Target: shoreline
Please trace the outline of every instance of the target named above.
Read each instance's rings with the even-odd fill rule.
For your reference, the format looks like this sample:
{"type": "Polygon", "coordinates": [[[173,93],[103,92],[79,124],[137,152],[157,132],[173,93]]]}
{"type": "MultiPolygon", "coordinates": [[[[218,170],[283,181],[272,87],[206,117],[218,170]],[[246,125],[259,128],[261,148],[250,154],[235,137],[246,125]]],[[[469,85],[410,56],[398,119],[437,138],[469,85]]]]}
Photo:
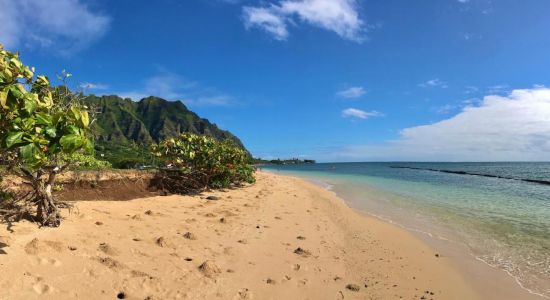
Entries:
{"type": "Polygon", "coordinates": [[[419,299],[482,299],[444,255],[440,255],[406,230],[359,213],[346,205],[344,200],[330,192],[305,180],[263,172],[258,172],[258,183],[238,190],[214,191],[198,196],[166,196],[123,201],[77,202],[77,211],[63,213],[65,219],[60,228],[39,230],[35,224],[24,221],[14,224],[10,233],[4,225],[0,229],[0,263],[4,276],[0,280],[0,299],[25,299],[114,298],[122,292],[126,299],[187,299],[343,299],[386,299],[390,298],[419,299]],[[212,201],[204,199],[212,194],[220,199],[212,201]]]}
{"type": "Polygon", "coordinates": [[[370,212],[364,208],[354,207],[353,202],[348,201],[345,196],[335,190],[333,184],[322,180],[286,174],[282,174],[273,172],[273,174],[280,176],[287,176],[307,181],[324,189],[332,193],[337,197],[341,199],[345,205],[359,214],[363,215],[368,218],[374,218],[378,220],[392,225],[408,232],[434,250],[437,249],[442,252],[451,253],[449,255],[452,267],[458,271],[483,299],[528,299],[537,300],[548,299],[548,297],[524,287],[522,283],[514,276],[509,272],[494,266],[473,254],[470,250],[467,245],[459,241],[447,238],[431,232],[406,226],[395,220],[379,215],[370,212]]]}

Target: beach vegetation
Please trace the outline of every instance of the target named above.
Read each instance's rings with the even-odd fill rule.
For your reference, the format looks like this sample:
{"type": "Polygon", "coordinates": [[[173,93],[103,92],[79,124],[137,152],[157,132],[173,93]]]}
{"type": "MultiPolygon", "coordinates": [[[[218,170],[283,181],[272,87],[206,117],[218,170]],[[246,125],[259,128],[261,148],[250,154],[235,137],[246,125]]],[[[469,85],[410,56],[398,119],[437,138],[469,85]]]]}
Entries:
{"type": "Polygon", "coordinates": [[[18,54],[5,50],[0,44],[0,157],[7,173],[23,178],[32,189],[32,193],[24,199],[36,208],[36,219],[43,226],[55,227],[60,225],[61,217],[58,206],[62,204],[55,201],[52,192],[57,176],[69,167],[75,160],[89,164],[93,163],[84,158],[83,153],[91,154],[94,148],[91,139],[90,126],[92,120],[87,108],[82,103],[79,95],[70,92],[66,85],[66,80],[72,75],[63,71],[60,77],[66,86],[52,87],[48,78],[41,75],[35,77],[35,70],[23,64],[18,54]]]}
{"type": "Polygon", "coordinates": [[[183,133],[175,138],[170,138],[152,146],[152,153],[165,165],[161,170],[162,175],[168,184],[168,190],[175,187],[176,192],[186,192],[208,188],[224,188],[245,183],[255,183],[254,170],[251,157],[248,152],[231,140],[219,141],[212,137],[190,133],[183,133]]]}

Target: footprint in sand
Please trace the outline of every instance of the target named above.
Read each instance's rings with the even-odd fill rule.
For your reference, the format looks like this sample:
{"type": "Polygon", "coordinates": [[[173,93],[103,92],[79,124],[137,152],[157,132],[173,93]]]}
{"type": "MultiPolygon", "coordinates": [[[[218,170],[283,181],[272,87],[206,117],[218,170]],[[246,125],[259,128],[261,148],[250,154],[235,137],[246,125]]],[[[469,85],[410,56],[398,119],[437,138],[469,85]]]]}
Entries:
{"type": "Polygon", "coordinates": [[[35,283],[37,284],[33,285],[33,289],[36,293],[40,295],[51,292],[53,289],[51,286],[43,283],[35,283]]]}
{"type": "Polygon", "coordinates": [[[105,254],[115,256],[119,254],[118,250],[117,250],[113,247],[106,243],[101,243],[98,248],[99,248],[99,250],[105,253],[105,254]]]}
{"type": "Polygon", "coordinates": [[[123,264],[109,257],[94,257],[96,258],[92,258],[97,261],[101,264],[111,269],[116,270],[124,269],[126,267],[123,264]]]}
{"type": "Polygon", "coordinates": [[[42,277],[34,277],[32,282],[32,286],[33,290],[36,294],[41,295],[48,293],[50,293],[54,291],[54,289],[52,286],[45,283],[42,277]]]}
{"type": "Polygon", "coordinates": [[[241,299],[245,300],[248,299],[252,299],[252,294],[248,288],[244,288],[240,290],[239,290],[237,295],[233,298],[236,299],[241,299]]]}
{"type": "Polygon", "coordinates": [[[62,262],[56,259],[52,258],[39,258],[38,261],[39,264],[42,265],[50,265],[56,267],[60,267],[62,264],[62,262]]]}
{"type": "Polygon", "coordinates": [[[34,239],[25,245],[24,250],[27,254],[33,255],[37,255],[38,253],[43,252],[49,249],[53,250],[56,252],[62,252],[64,249],[63,245],[61,242],[53,241],[41,241],[36,238],[34,238],[34,239]]]}

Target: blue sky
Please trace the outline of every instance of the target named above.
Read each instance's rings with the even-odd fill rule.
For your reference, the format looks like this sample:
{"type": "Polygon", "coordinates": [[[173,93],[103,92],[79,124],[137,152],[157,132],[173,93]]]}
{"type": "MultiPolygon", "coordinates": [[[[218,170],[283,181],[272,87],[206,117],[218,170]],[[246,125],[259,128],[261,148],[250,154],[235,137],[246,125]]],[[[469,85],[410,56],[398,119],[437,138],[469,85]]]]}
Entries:
{"type": "Polygon", "coordinates": [[[183,101],[194,111],[238,135],[254,155],[264,157],[308,157],[323,161],[428,160],[548,160],[550,151],[550,90],[544,86],[550,86],[550,2],[539,0],[427,0],[423,1],[311,0],[184,0],[130,1],[84,0],[0,0],[0,41],[10,50],[20,50],[24,61],[51,77],[64,68],[74,74],[72,85],[94,94],[116,94],[135,99],[150,95],[183,101]]]}

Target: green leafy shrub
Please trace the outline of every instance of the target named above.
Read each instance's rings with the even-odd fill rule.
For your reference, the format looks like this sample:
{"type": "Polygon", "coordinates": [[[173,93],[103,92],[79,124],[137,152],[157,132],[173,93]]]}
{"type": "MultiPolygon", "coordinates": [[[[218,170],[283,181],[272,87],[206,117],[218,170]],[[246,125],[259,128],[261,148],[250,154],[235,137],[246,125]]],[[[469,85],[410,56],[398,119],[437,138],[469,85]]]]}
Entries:
{"type": "MultiPolygon", "coordinates": [[[[90,117],[85,106],[80,103],[77,95],[73,94],[66,88],[52,88],[47,77],[43,76],[34,76],[34,69],[24,65],[19,58],[19,54],[6,51],[0,44],[0,157],[8,172],[20,176],[29,182],[34,191],[30,201],[37,206],[37,217],[43,226],[59,226],[61,219],[58,207],[52,195],[52,190],[57,175],[65,170],[71,163],[70,157],[77,152],[93,152],[93,145],[89,137],[90,117]]],[[[71,75],[64,72],[62,80],[66,80],[71,75]]]]}
{"type": "Polygon", "coordinates": [[[175,138],[168,139],[152,147],[152,153],[165,163],[169,167],[173,170],[185,175],[186,180],[191,180],[197,183],[201,188],[219,188],[228,187],[234,184],[239,184],[244,182],[251,183],[255,182],[254,173],[254,169],[251,164],[251,157],[245,150],[228,140],[221,142],[211,137],[198,135],[190,133],[184,133],[175,138]]]}
{"type": "Polygon", "coordinates": [[[75,170],[103,170],[112,168],[111,163],[107,161],[98,159],[92,155],[88,155],[83,153],[76,152],[66,158],[66,160],[71,162],[70,169],[75,170]]]}

